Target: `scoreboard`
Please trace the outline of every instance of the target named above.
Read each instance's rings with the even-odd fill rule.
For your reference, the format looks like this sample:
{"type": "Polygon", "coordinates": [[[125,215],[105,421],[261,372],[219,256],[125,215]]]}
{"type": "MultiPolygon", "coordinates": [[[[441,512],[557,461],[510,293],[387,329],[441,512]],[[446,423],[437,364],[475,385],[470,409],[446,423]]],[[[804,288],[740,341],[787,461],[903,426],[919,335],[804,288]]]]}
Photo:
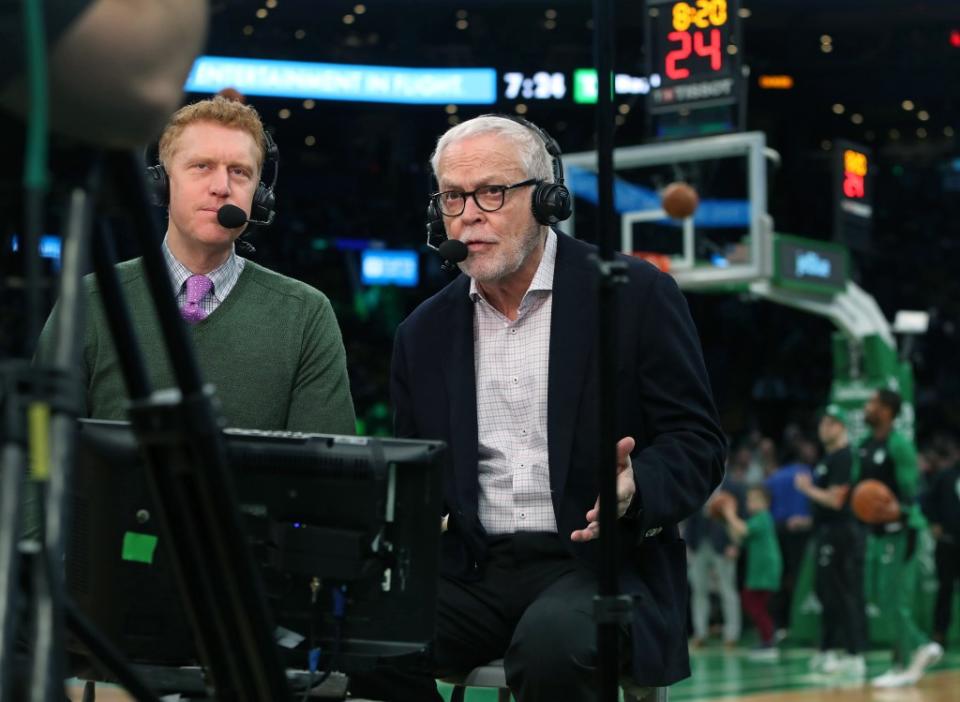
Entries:
{"type": "Polygon", "coordinates": [[[873,212],[873,178],[875,170],[871,151],[863,145],[843,140],[837,140],[834,145],[834,236],[835,240],[857,251],[868,251],[871,245],[873,212]]]}
{"type": "Polygon", "coordinates": [[[648,104],[650,112],[656,114],[705,107],[732,105],[738,101],[740,71],[738,10],[736,0],[648,0],[647,42],[648,73],[661,75],[661,85],[649,93],[648,104]]]}

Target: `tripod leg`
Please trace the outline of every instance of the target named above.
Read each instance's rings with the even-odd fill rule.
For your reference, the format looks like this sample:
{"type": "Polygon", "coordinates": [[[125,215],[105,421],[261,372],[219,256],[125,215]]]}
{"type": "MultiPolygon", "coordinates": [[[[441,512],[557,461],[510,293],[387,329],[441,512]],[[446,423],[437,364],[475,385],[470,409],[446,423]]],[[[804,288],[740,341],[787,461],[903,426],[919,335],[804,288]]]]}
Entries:
{"type": "Polygon", "coordinates": [[[3,446],[0,458],[0,551],[0,698],[6,699],[11,690],[15,651],[15,633],[18,615],[20,554],[17,545],[20,528],[20,499],[26,468],[26,456],[22,446],[11,441],[3,446]]]}

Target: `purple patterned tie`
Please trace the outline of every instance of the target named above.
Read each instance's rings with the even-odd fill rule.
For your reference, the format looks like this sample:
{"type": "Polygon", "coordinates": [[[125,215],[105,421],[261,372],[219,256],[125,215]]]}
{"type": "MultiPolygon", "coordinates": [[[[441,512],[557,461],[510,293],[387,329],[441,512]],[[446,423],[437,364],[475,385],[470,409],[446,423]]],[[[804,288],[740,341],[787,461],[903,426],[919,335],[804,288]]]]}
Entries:
{"type": "Polygon", "coordinates": [[[207,317],[207,312],[200,306],[200,302],[208,292],[210,292],[213,286],[211,279],[204,275],[197,274],[189,277],[186,281],[186,300],[180,310],[182,318],[192,324],[198,323],[207,317]]]}

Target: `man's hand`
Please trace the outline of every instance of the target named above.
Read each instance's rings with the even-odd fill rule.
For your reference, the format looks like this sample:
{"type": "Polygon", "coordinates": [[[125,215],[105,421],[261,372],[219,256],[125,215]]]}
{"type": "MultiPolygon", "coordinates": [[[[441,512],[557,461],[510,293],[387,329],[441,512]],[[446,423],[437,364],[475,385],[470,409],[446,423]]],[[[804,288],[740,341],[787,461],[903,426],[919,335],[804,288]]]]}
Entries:
{"type": "Polygon", "coordinates": [[[884,504],[878,508],[877,515],[877,523],[882,524],[887,524],[898,520],[901,516],[901,510],[899,502],[896,500],[884,504]]]}
{"type": "MultiPolygon", "coordinates": [[[[618,518],[622,517],[627,511],[636,492],[636,488],[630,455],[635,447],[635,440],[631,437],[623,437],[617,444],[617,485],[616,489],[617,499],[617,514],[618,518]]],[[[571,532],[571,540],[575,542],[584,542],[592,540],[599,536],[599,497],[593,508],[586,513],[586,518],[588,525],[583,529],[571,532]]]]}
{"type": "Polygon", "coordinates": [[[722,515],[727,521],[730,521],[731,516],[736,517],[737,516],[738,504],[736,499],[726,499],[721,502],[719,507],[722,515]]]}
{"type": "Polygon", "coordinates": [[[795,488],[806,495],[809,495],[809,490],[812,484],[812,480],[810,475],[806,473],[798,473],[795,475],[794,484],[795,488]]]}

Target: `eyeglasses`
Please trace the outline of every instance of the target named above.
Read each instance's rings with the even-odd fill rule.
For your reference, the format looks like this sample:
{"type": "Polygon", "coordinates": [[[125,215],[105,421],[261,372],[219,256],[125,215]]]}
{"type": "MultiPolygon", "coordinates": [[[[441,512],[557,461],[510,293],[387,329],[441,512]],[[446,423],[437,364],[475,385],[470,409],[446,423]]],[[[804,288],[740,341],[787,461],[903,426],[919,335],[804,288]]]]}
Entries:
{"type": "Polygon", "coordinates": [[[530,179],[510,185],[485,185],[469,192],[454,190],[435,193],[430,196],[443,216],[453,217],[461,215],[465,209],[467,198],[472,196],[478,208],[486,212],[493,212],[503,208],[506,192],[513,189],[538,184],[542,181],[536,179],[530,179]]]}

